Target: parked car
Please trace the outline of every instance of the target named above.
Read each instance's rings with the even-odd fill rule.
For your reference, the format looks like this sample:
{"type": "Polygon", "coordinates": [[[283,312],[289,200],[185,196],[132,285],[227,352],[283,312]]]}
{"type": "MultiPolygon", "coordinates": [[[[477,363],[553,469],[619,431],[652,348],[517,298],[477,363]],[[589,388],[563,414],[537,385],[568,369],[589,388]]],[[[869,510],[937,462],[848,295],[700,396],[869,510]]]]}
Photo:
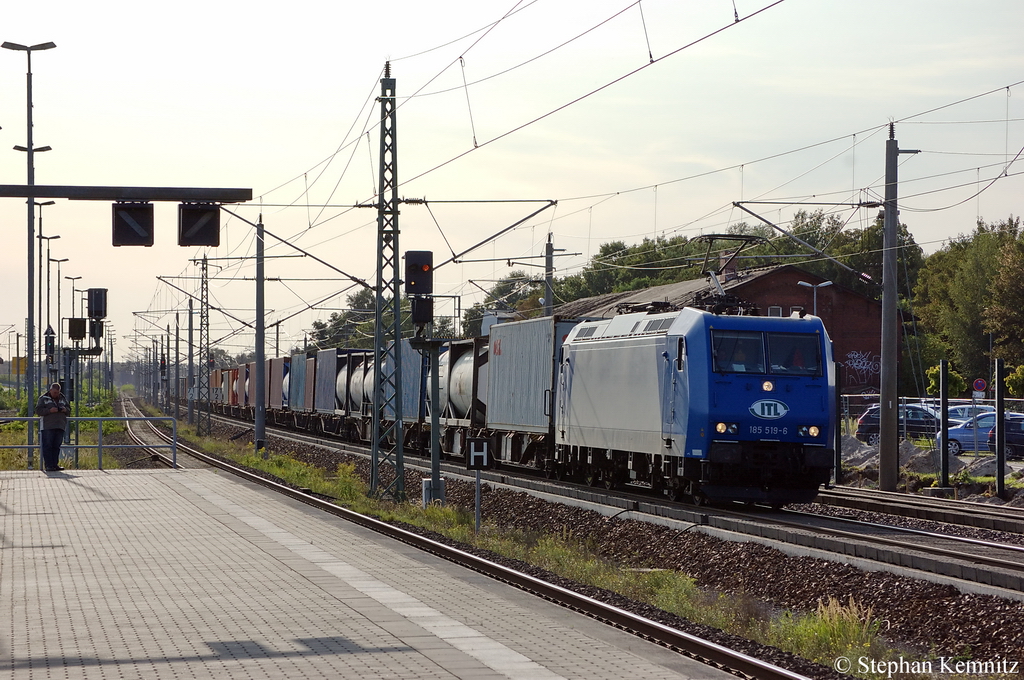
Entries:
{"type": "MultiPolygon", "coordinates": [[[[927,407],[915,404],[899,405],[898,414],[898,432],[901,439],[926,437],[934,439],[939,429],[940,418],[937,412],[927,407]]],[[[879,405],[872,405],[860,418],[854,435],[857,439],[873,446],[879,443],[879,405]]]]}
{"type": "MultiPolygon", "coordinates": [[[[1024,415],[1006,413],[1007,418],[1005,422],[1005,455],[1008,460],[1011,459],[1024,458],[1024,415]]],[[[989,433],[987,440],[988,448],[990,452],[995,452],[996,448],[995,441],[995,431],[994,427],[989,433]]]]}
{"type": "MultiPolygon", "coordinates": [[[[986,413],[994,413],[996,408],[990,405],[978,404],[973,405],[968,404],[948,407],[949,420],[966,421],[986,413]]],[[[994,419],[992,423],[994,426],[994,419]]]]}
{"type": "MultiPolygon", "coordinates": [[[[948,435],[948,450],[950,455],[957,455],[964,451],[983,451],[988,452],[989,448],[988,442],[990,433],[994,427],[996,420],[995,411],[982,413],[962,423],[957,425],[951,420],[948,435]],[[977,448],[974,447],[977,441],[977,448]]],[[[1024,414],[1006,413],[1005,416],[1008,421],[1014,419],[1024,418],[1024,414]]],[[[941,446],[941,436],[937,436],[937,446],[941,446]]]]}

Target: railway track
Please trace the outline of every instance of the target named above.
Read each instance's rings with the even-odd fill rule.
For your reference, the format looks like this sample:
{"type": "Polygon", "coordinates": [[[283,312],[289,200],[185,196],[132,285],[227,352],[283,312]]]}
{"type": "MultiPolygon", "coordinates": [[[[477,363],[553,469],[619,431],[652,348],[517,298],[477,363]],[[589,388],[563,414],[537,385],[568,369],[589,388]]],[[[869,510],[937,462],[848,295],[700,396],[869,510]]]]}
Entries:
{"type": "MultiPolygon", "coordinates": [[[[288,497],[301,501],[319,509],[501,581],[650,640],[707,663],[745,677],[773,680],[809,680],[805,676],[687,633],[570,590],[433,540],[343,508],[313,495],[266,478],[185,445],[178,443],[178,467],[185,467],[189,457],[206,466],[215,466],[248,481],[260,484],[288,497]]],[[[154,437],[165,443],[168,436],[147,422],[148,430],[130,429],[128,434],[142,448],[155,442],[154,437]]],[[[170,460],[157,448],[152,453],[170,465],[170,460]]],[[[133,403],[127,402],[126,410],[137,409],[133,403]]]]}
{"type": "MultiPolygon", "coordinates": [[[[936,531],[924,531],[883,522],[866,522],[855,519],[789,511],[734,511],[727,509],[679,505],[659,498],[626,491],[610,491],[586,488],[531,476],[518,476],[511,470],[486,471],[481,477],[489,483],[559,498],[560,502],[581,503],[606,515],[613,514],[642,521],[677,522],[679,526],[698,525],[729,540],[757,540],[794,554],[810,553],[824,558],[855,563],[866,569],[910,570],[931,581],[974,583],[983,592],[1024,599],[1024,552],[1021,547],[995,540],[984,540],[936,531]]],[[[356,455],[369,455],[364,448],[324,438],[268,427],[268,434],[297,443],[337,449],[356,455]]],[[[444,476],[471,479],[461,467],[443,463],[442,470],[444,476]]],[[[980,506],[994,526],[998,511],[980,506]]],[[[220,422],[236,426],[245,424],[228,418],[214,417],[220,422]]],[[[417,459],[406,458],[406,468],[417,468],[417,459]]],[[[977,504],[966,503],[967,511],[977,511],[977,504]]],[[[972,527],[969,519],[952,524],[972,527]]],[[[946,514],[955,519],[953,511],[946,514]]]]}
{"type": "Polygon", "coordinates": [[[1002,506],[994,507],[972,502],[845,487],[836,487],[819,492],[816,502],[825,505],[886,514],[1013,533],[1024,534],[1024,508],[1002,506]]]}

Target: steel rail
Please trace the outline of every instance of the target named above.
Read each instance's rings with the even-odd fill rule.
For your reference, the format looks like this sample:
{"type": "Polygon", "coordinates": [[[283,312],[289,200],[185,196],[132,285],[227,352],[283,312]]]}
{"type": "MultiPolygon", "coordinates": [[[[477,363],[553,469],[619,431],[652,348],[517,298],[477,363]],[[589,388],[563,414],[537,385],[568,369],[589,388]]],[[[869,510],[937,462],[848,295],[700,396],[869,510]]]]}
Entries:
{"type": "Polygon", "coordinates": [[[1024,533],[1024,509],[1004,506],[992,507],[973,502],[947,499],[934,499],[893,492],[884,492],[875,490],[865,491],[847,488],[837,487],[819,492],[817,502],[826,505],[893,514],[915,518],[1014,533],[1024,533]]]}
{"type": "Polygon", "coordinates": [[[1000,543],[965,537],[885,524],[834,516],[790,510],[783,510],[787,514],[792,514],[807,517],[819,517],[834,521],[862,526],[888,529],[910,534],[923,536],[1005,550],[1024,553],[1024,545],[1019,545],[1000,543]]]}
{"type": "MultiPolygon", "coordinates": [[[[824,534],[834,537],[901,548],[903,551],[912,550],[918,552],[1016,572],[1024,572],[1024,563],[916,543],[908,543],[904,540],[867,535],[851,531],[808,525],[776,518],[769,518],[721,508],[714,508],[713,512],[717,515],[761,523],[769,522],[775,525],[824,534]]],[[[1014,551],[1021,550],[1018,546],[992,543],[950,535],[935,533],[933,537],[954,541],[979,544],[983,546],[1014,551]]],[[[901,533],[921,533],[928,536],[928,532],[891,525],[864,523],[871,526],[901,533]]],[[[787,511],[794,514],[805,514],[810,516],[838,522],[854,523],[859,521],[825,515],[787,511]]],[[[291,431],[280,436],[290,437],[297,441],[305,440],[308,435],[297,435],[291,431]]],[[[314,437],[313,441],[342,447],[342,442],[335,442],[314,437]]],[[[636,502],[652,502],[649,497],[637,496],[636,502]]],[[[692,510],[703,512],[713,511],[709,508],[704,506],[692,510]]],[[[344,449],[351,453],[355,453],[350,446],[344,449]]],[[[628,499],[633,494],[626,494],[621,496],[628,499]]],[[[230,418],[225,418],[225,422],[233,422],[230,418]]]]}
{"type": "MultiPolygon", "coordinates": [[[[960,560],[1000,568],[1019,573],[1024,572],[1024,562],[1018,562],[972,553],[967,553],[939,547],[907,542],[896,538],[888,538],[817,526],[810,526],[796,522],[772,519],[774,524],[818,532],[840,538],[854,539],[871,543],[877,543],[960,560]]],[[[914,534],[923,534],[947,540],[975,543],[998,549],[1021,550],[1020,546],[1009,546],[942,534],[936,534],[896,526],[871,523],[810,513],[801,513],[794,511],[787,511],[794,514],[843,522],[861,524],[871,527],[886,529],[890,531],[914,534]]]]}

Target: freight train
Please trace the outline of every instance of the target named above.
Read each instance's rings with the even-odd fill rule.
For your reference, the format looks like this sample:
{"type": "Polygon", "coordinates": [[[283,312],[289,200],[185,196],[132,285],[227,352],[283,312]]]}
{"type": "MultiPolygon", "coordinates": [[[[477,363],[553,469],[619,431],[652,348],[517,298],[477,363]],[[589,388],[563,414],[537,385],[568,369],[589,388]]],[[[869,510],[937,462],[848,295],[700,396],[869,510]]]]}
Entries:
{"type": "MultiPolygon", "coordinates": [[[[820,319],[811,315],[786,318],[719,314],[690,307],[675,311],[624,313],[610,319],[581,321],[550,317],[493,325],[485,337],[446,341],[439,360],[441,449],[446,457],[465,458],[468,438],[488,438],[495,466],[526,468],[558,478],[611,488],[622,485],[644,486],[680,501],[784,504],[811,501],[830,477],[834,461],[836,379],[831,342],[820,319]]],[[[373,356],[371,351],[340,348],[267,360],[266,423],[365,443],[371,436],[373,356]]],[[[426,359],[405,340],[401,341],[403,430],[406,451],[416,454],[430,451],[429,369],[426,359]]],[[[255,364],[212,371],[213,411],[252,420],[255,364]]]]}

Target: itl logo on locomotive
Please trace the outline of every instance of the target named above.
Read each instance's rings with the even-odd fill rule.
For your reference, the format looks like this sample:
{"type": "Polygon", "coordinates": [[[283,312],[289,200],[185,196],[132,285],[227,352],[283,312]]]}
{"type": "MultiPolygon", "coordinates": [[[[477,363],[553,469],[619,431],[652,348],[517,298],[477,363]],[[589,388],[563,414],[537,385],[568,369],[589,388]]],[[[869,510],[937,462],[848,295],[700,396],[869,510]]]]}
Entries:
{"type": "Polygon", "coordinates": [[[783,417],[788,413],[789,409],[787,405],[780,401],[772,399],[765,399],[754,402],[749,408],[751,414],[758,418],[765,419],[778,419],[783,417]]]}

